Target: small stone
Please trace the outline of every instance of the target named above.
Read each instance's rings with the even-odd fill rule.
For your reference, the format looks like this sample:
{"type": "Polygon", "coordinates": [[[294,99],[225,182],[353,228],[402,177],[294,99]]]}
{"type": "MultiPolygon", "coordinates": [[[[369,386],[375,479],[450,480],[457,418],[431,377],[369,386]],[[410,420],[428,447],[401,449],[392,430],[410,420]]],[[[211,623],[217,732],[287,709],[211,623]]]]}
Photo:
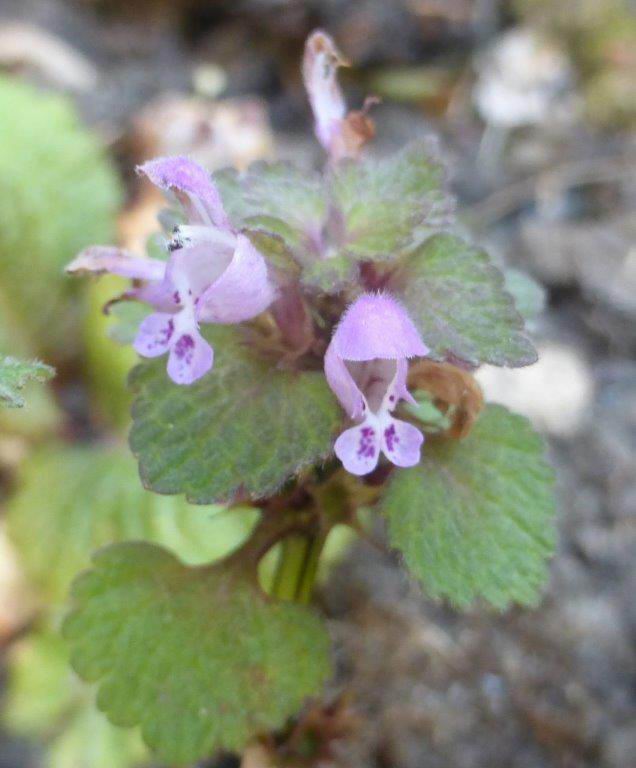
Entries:
{"type": "Polygon", "coordinates": [[[588,364],[576,350],[563,344],[551,343],[539,346],[539,359],[537,363],[526,368],[508,369],[485,366],[477,372],[476,378],[482,387],[487,401],[496,402],[528,417],[538,429],[562,437],[574,434],[584,423],[592,404],[594,393],[594,381],[588,364]]]}

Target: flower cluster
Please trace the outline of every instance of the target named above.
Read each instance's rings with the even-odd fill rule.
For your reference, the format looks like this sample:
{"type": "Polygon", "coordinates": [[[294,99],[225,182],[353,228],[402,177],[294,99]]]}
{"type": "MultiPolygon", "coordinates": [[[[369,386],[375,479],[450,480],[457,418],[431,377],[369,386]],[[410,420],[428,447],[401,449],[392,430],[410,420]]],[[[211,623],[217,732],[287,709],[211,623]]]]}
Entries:
{"type": "MultiPolygon", "coordinates": [[[[153,311],[141,322],[133,345],[138,354],[151,358],[168,353],[167,374],[178,385],[191,385],[212,370],[214,351],[200,332],[200,325],[243,323],[266,311],[289,290],[289,281],[281,280],[246,233],[232,226],[219,191],[207,170],[186,157],[158,158],[139,167],[138,171],[178,201],[187,223],[177,226],[165,243],[166,259],[140,258],[115,247],[93,246],[80,253],[67,268],[68,273],[111,273],[133,279],[133,287],[122,297],[146,303],[153,311]]],[[[335,452],[349,472],[362,476],[376,469],[381,452],[396,466],[410,467],[419,461],[423,435],[416,427],[391,415],[401,400],[412,401],[406,385],[409,358],[426,355],[428,350],[404,308],[390,294],[361,292],[343,313],[327,347],[323,362],[327,381],[353,423],[335,440],[335,452]]],[[[365,111],[348,113],[336,79],[337,67],[344,63],[330,37],[317,31],[308,39],[302,69],[314,116],[316,134],[333,164],[345,158],[355,158],[373,130],[365,111]]]]}
{"type": "Polygon", "coordinates": [[[191,384],[209,371],[213,364],[213,350],[199,332],[199,323],[236,323],[251,319],[265,310],[275,298],[275,289],[269,278],[265,261],[246,236],[232,228],[216,188],[205,170],[185,157],[156,159],[137,169],[159,187],[176,195],[187,218],[187,224],[175,228],[172,239],[165,245],[170,257],[165,261],[148,258],[136,258],[118,248],[97,246],[86,249],[67,268],[67,272],[107,272],[143,281],[125,295],[146,303],[155,310],[141,324],[133,347],[144,357],[155,357],[169,352],[168,373],[177,384],[191,384]]]}
{"type": "MultiPolygon", "coordinates": [[[[103,549],[73,587],[73,608],[63,627],[77,673],[97,685],[100,704],[112,722],[138,726],[162,764],[197,764],[222,750],[239,750],[267,731],[278,734],[275,747],[289,742],[289,723],[308,696],[315,696],[333,672],[327,627],[308,606],[315,583],[334,556],[332,532],[365,533],[367,511],[383,515],[389,542],[430,595],[461,607],[481,598],[501,610],[511,603],[536,604],[554,540],[552,474],[544,459],[542,442],[525,419],[498,405],[486,405],[473,372],[481,364],[520,367],[537,359],[502,273],[454,228],[443,165],[428,141],[419,139],[383,158],[362,152],[374,129],[366,108],[349,112],[336,76],[345,62],[329,36],[317,30],[306,42],[303,71],[317,138],[326,155],[323,169],[298,168],[287,162],[258,162],[241,172],[228,168],[211,173],[187,157],[159,158],[137,170],[172,199],[172,208],[159,217],[165,232],[151,241],[152,258],[142,258],[114,247],[89,247],[68,266],[70,273],[114,273],[131,282],[121,298],[149,309],[119,318],[119,338],[130,338],[141,357],[158,359],[138,365],[128,381],[135,397],[129,439],[146,490],[184,497],[179,504],[221,505],[234,515],[231,530],[198,565],[182,562],[183,546],[204,530],[161,526],[161,543],[122,541],[103,549]],[[423,461],[424,432],[432,435],[423,461]]],[[[106,460],[117,470],[124,456],[109,449],[89,461],[99,471],[106,460]]],[[[108,471],[108,484],[119,482],[119,472],[108,471]]],[[[126,514],[139,515],[138,504],[127,504],[126,514]]],[[[129,484],[127,461],[120,482],[129,484]]]]}

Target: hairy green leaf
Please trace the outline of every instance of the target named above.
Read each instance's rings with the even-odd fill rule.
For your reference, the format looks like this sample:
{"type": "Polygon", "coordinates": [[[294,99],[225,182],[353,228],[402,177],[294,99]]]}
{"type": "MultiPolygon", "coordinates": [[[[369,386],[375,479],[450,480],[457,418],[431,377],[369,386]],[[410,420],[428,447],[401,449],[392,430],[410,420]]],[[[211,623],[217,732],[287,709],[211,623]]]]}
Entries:
{"type": "Polygon", "coordinates": [[[388,518],[391,544],[402,552],[408,567],[432,596],[448,598],[455,605],[464,606],[480,596],[500,609],[512,602],[534,605],[547,575],[546,560],[553,550],[555,535],[553,520],[555,508],[552,471],[544,458],[543,442],[525,419],[499,406],[488,406],[467,438],[462,441],[431,441],[425,446],[421,465],[395,473],[382,502],[382,509],[388,518]]]}
{"type": "Polygon", "coordinates": [[[331,293],[340,292],[355,277],[356,261],[392,259],[407,246],[411,246],[447,220],[452,204],[445,190],[441,164],[432,158],[430,145],[426,142],[417,142],[398,154],[381,160],[367,159],[343,164],[325,176],[296,168],[284,163],[254,165],[243,175],[233,171],[221,171],[214,176],[234,223],[274,234],[287,245],[297,263],[304,267],[302,281],[308,289],[331,293]]]}
{"type": "Polygon", "coordinates": [[[131,448],[139,460],[141,477],[146,487],[160,493],[184,493],[193,503],[209,503],[232,498],[242,490],[254,498],[270,495],[297,472],[327,456],[331,452],[333,435],[341,420],[341,412],[321,372],[291,372],[274,370],[270,364],[260,360],[243,345],[240,333],[234,329],[217,327],[206,329],[204,333],[216,350],[213,372],[190,387],[181,387],[171,382],[165,372],[165,361],[146,362],[136,368],[131,378],[132,386],[138,393],[133,406],[133,425],[130,437],[131,448]]]}
{"type": "Polygon", "coordinates": [[[345,255],[339,255],[326,259],[320,259],[307,266],[303,272],[301,281],[305,287],[316,290],[322,293],[335,293],[354,282],[358,275],[357,263],[345,255]]]}
{"type": "MultiPolygon", "coordinates": [[[[22,392],[21,397],[28,402],[28,408],[15,408],[5,407],[0,397],[0,434],[18,434],[30,437],[41,437],[55,432],[63,421],[63,416],[55,401],[51,388],[43,386],[32,380],[22,392]]],[[[22,359],[31,359],[35,357],[34,348],[19,321],[11,309],[7,300],[4,285],[0,285],[0,359],[5,352],[12,357],[22,359]]]]}
{"type": "Polygon", "coordinates": [[[125,540],[141,540],[166,545],[188,564],[203,564],[224,555],[243,541],[251,530],[258,513],[254,509],[194,508],[181,498],[160,496],[147,491],[141,486],[134,460],[124,445],[97,445],[73,447],[56,444],[36,452],[25,465],[19,480],[17,493],[9,500],[7,507],[9,535],[19,551],[24,568],[40,595],[50,602],[60,602],[66,597],[70,581],[89,564],[91,552],[104,545],[125,540]]]}
{"type": "Polygon", "coordinates": [[[286,274],[288,277],[295,278],[299,276],[301,269],[299,265],[285,241],[280,235],[276,235],[262,230],[246,230],[245,233],[247,234],[254,245],[263,255],[270,266],[275,272],[286,274]]]}
{"type": "Polygon", "coordinates": [[[481,363],[512,367],[527,365],[536,361],[536,351],[523,332],[523,320],[516,310],[512,298],[505,290],[501,273],[491,264],[488,255],[483,251],[472,247],[458,237],[445,234],[433,236],[412,252],[404,265],[393,278],[391,287],[401,298],[435,358],[442,359],[450,354],[473,365],[481,363]]]}
{"type": "Polygon", "coordinates": [[[11,649],[8,661],[8,689],[4,705],[3,724],[18,735],[35,740],[44,747],[42,768],[77,768],[84,765],[93,768],[129,768],[148,762],[149,756],[138,733],[115,728],[95,707],[94,692],[73,673],[68,664],[68,648],[62,637],[55,633],[43,630],[23,639],[11,649]]]}
{"type": "Polygon", "coordinates": [[[289,716],[297,712],[306,697],[318,692],[330,673],[329,642],[325,626],[311,610],[295,604],[274,602],[264,597],[257,588],[231,567],[188,568],[158,546],[134,543],[113,545],[94,556],[94,569],[82,575],[74,584],[75,609],[65,622],[64,633],[72,648],[72,665],[86,681],[99,682],[98,705],[114,723],[124,726],[141,725],[143,737],[166,763],[191,763],[219,749],[239,750],[256,734],[281,727],[289,716]]]}
{"type": "Polygon", "coordinates": [[[21,391],[28,382],[33,380],[43,382],[51,378],[54,374],[54,370],[49,366],[37,361],[25,361],[10,357],[0,355],[0,404],[12,408],[22,408],[25,404],[21,391]]]}
{"type": "Polygon", "coordinates": [[[378,161],[372,158],[342,164],[334,171],[331,181],[331,191],[335,208],[341,213],[343,230],[341,252],[359,260],[388,260],[395,257],[396,253],[421,240],[424,232],[437,229],[448,219],[453,203],[444,188],[444,173],[441,164],[433,158],[429,141],[417,141],[396,154],[378,161]]]}
{"type": "Polygon", "coordinates": [[[311,244],[311,238],[319,233],[326,216],[326,199],[324,194],[322,177],[317,173],[294,167],[290,164],[281,162],[271,164],[260,162],[253,165],[243,174],[228,168],[213,175],[218,186],[228,214],[235,225],[245,226],[251,229],[260,229],[280,236],[294,251],[301,262],[311,244]]]}

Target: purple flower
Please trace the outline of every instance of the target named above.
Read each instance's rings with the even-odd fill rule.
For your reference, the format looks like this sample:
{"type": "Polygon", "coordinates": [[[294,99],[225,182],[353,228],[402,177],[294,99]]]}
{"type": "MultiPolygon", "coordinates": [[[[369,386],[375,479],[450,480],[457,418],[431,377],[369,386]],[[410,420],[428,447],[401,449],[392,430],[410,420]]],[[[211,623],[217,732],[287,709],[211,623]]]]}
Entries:
{"type": "Polygon", "coordinates": [[[337,68],[346,63],[340,55],[331,38],[318,29],[307,39],[303,61],[303,77],[314,116],[316,136],[328,153],[337,141],[341,126],[346,114],[346,105],[337,80],[337,68]]]}
{"type": "Polygon", "coordinates": [[[345,158],[355,158],[362,147],[375,133],[373,123],[367,115],[368,108],[378,101],[374,98],[367,99],[362,110],[347,113],[347,107],[337,80],[337,68],[349,65],[338,50],[332,38],[320,29],[312,33],[306,41],[303,62],[303,78],[314,116],[316,136],[333,161],[338,161],[345,158]]]}
{"type": "Polygon", "coordinates": [[[168,247],[170,256],[167,262],[155,259],[137,258],[118,248],[96,246],[86,249],[67,268],[68,272],[112,273],[144,282],[125,295],[150,304],[156,311],[142,321],[133,346],[141,356],[154,357],[168,353],[168,375],[178,384],[191,384],[210,370],[213,364],[213,350],[199,332],[199,323],[229,324],[245,321],[264,311],[275,298],[275,291],[269,279],[264,259],[248,238],[231,227],[218,191],[203,168],[187,158],[175,157],[154,160],[138,168],[156,185],[175,194],[186,212],[188,224],[176,228],[168,247]]]}
{"type": "Polygon", "coordinates": [[[414,356],[425,356],[429,352],[405,310],[393,297],[385,294],[363,294],[345,312],[334,334],[325,356],[325,372],[329,385],[352,420],[361,422],[345,431],[336,439],[335,452],[347,471],[357,475],[367,474],[377,467],[380,451],[395,465],[405,467],[416,465],[420,458],[420,449],[424,439],[420,431],[411,424],[395,419],[391,414],[401,399],[414,402],[406,386],[408,367],[407,359],[414,356]]]}

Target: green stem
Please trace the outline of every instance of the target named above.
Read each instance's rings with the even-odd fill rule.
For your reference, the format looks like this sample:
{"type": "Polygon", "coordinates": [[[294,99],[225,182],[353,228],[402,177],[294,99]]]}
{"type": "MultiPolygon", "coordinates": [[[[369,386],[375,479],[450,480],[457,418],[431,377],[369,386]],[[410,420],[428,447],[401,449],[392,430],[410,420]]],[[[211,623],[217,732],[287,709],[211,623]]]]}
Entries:
{"type": "Polygon", "coordinates": [[[295,600],[299,577],[304,567],[308,540],[306,536],[294,534],[285,538],[281,541],[279,558],[272,586],[272,594],[279,599],[291,601],[295,600]]]}
{"type": "Polygon", "coordinates": [[[311,535],[303,534],[294,534],[282,540],[279,559],[271,590],[273,596],[285,600],[303,603],[308,603],[311,598],[316,577],[320,555],[326,538],[322,532],[311,535]]]}
{"type": "Polygon", "coordinates": [[[296,597],[297,602],[306,604],[310,602],[312,596],[318,570],[319,563],[326,539],[326,535],[321,532],[312,537],[307,544],[307,548],[304,569],[299,582],[296,597]]]}

